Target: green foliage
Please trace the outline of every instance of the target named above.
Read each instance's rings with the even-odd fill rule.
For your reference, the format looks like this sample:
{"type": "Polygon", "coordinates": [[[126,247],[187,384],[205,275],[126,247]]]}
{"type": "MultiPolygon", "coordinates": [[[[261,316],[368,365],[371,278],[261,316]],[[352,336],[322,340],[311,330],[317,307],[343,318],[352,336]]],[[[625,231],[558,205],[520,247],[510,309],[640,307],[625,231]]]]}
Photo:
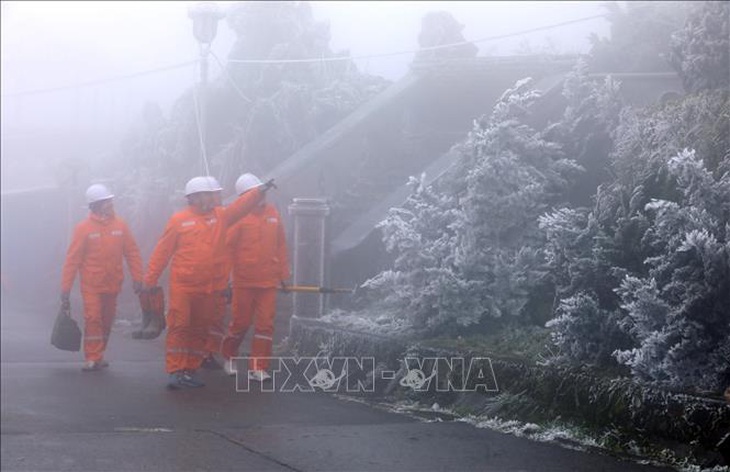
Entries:
{"type": "Polygon", "coordinates": [[[473,333],[457,337],[452,337],[443,335],[425,340],[421,343],[423,346],[460,351],[478,352],[484,355],[488,355],[494,359],[515,359],[521,361],[525,361],[535,364],[542,363],[547,358],[553,355],[555,348],[551,341],[550,331],[543,327],[535,326],[520,326],[516,327],[508,327],[499,331],[486,334],[473,333]]]}

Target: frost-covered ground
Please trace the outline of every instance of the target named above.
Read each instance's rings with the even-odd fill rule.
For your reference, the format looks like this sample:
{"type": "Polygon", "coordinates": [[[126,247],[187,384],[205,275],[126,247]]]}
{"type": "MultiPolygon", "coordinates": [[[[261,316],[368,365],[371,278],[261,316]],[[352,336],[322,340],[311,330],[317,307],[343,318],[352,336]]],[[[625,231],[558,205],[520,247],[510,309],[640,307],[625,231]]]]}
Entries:
{"type": "MultiPolygon", "coordinates": [[[[462,415],[451,409],[442,407],[437,403],[432,404],[430,408],[414,401],[380,402],[371,402],[367,400],[343,395],[335,395],[342,400],[363,403],[388,411],[403,414],[427,422],[436,422],[451,421],[467,423],[477,428],[484,428],[545,443],[556,444],[573,450],[610,452],[607,446],[607,437],[600,437],[587,430],[557,421],[544,425],[514,420],[505,420],[495,417],[472,415],[462,415]]],[[[649,464],[659,466],[669,465],[682,472],[730,472],[730,466],[716,466],[712,468],[703,468],[695,464],[690,464],[678,458],[671,450],[649,451],[632,442],[627,446],[629,458],[641,464],[649,464]]]]}
{"type": "Polygon", "coordinates": [[[392,336],[404,335],[413,328],[404,320],[397,318],[387,313],[378,313],[366,311],[356,312],[351,312],[340,310],[334,310],[319,318],[319,320],[348,330],[383,336],[387,335],[392,336]]]}

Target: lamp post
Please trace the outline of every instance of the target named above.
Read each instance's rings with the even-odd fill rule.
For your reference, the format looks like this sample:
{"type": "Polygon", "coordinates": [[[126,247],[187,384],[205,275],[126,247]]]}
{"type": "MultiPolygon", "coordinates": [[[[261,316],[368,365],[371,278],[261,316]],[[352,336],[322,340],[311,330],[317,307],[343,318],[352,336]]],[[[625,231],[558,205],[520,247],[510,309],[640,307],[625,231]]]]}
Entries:
{"type": "Polygon", "coordinates": [[[193,33],[200,46],[200,76],[198,108],[200,133],[201,149],[202,154],[207,160],[206,139],[206,101],[208,68],[208,56],[211,44],[217,33],[217,25],[219,20],[225,16],[216,3],[210,2],[203,2],[190,7],[188,11],[188,17],[192,19],[193,23],[193,33]]]}

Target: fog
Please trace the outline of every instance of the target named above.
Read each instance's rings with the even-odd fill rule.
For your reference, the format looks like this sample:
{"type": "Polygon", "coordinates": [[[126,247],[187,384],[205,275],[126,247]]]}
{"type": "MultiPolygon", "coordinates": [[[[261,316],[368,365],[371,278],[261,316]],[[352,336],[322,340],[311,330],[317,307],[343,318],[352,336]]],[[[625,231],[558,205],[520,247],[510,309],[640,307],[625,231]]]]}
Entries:
{"type": "MultiPolygon", "coordinates": [[[[8,209],[11,191],[41,187],[54,188],[75,169],[80,170],[81,188],[90,180],[107,179],[93,165],[118,149],[123,136],[142,120],[142,109],[147,102],[157,102],[167,116],[180,95],[199,81],[199,46],[193,35],[188,10],[195,3],[178,1],[116,2],[34,2],[3,1],[2,6],[2,50],[2,156],[3,226],[14,217],[8,209]]],[[[506,56],[533,52],[584,53],[590,49],[589,34],[607,35],[608,22],[599,17],[553,28],[549,26],[604,13],[601,2],[310,2],[315,20],[329,22],[331,51],[350,54],[361,71],[396,82],[406,74],[417,49],[422,17],[430,11],[449,11],[463,26],[463,36],[478,45],[480,55],[506,56]]],[[[237,39],[226,21],[221,21],[211,50],[224,62],[237,39]]],[[[69,230],[86,211],[78,204],[69,215],[62,207],[64,226],[69,230]]],[[[54,239],[53,257],[60,257],[69,238],[66,233],[54,239]]],[[[212,81],[223,73],[219,63],[210,59],[210,76],[212,81]]],[[[48,272],[49,286],[56,286],[57,269],[48,272]]],[[[235,2],[217,2],[225,13],[235,2]]],[[[52,204],[31,211],[55,211],[52,204]]],[[[4,249],[13,252],[18,248],[4,243],[4,249]]],[[[49,226],[51,218],[41,217],[49,226]]]]}
{"type": "MultiPolygon", "coordinates": [[[[184,64],[198,58],[198,48],[187,13],[193,2],[63,2],[3,1],[2,6],[2,101],[3,189],[52,183],[53,162],[75,158],[90,159],[114,149],[123,133],[139,118],[143,104],[148,101],[158,102],[166,114],[179,95],[198,80],[199,72],[195,63],[184,64]],[[133,77],[128,76],[181,64],[183,66],[133,77]],[[18,160],[26,161],[22,169],[15,166],[18,160]],[[30,162],[34,179],[27,179],[30,162]]],[[[329,22],[332,51],[349,51],[352,57],[388,55],[355,60],[362,71],[396,81],[405,74],[416,50],[422,15],[430,11],[443,10],[450,12],[464,26],[463,37],[477,42],[481,55],[508,55],[529,51],[571,53],[588,52],[590,32],[606,35],[607,22],[601,18],[501,39],[489,39],[603,13],[600,2],[434,2],[311,2],[314,19],[329,22]]],[[[221,21],[212,51],[224,61],[237,38],[225,21],[221,21]]],[[[211,61],[211,77],[217,77],[222,71],[215,61],[211,61]]],[[[218,2],[224,11],[234,2],[218,2]]]]}
{"type": "MultiPolygon", "coordinates": [[[[79,187],[106,177],[93,166],[118,149],[123,136],[142,120],[142,110],[147,101],[159,104],[167,117],[176,100],[199,80],[199,46],[193,35],[188,10],[195,3],[178,1],[110,2],[2,1],[0,58],[2,62],[1,168],[3,199],[3,226],[17,217],[7,208],[15,198],[7,192],[42,187],[50,189],[67,180],[68,173],[80,170],[79,187]]],[[[350,55],[362,71],[396,82],[405,75],[419,47],[418,40],[423,15],[432,11],[449,11],[463,26],[463,36],[478,45],[480,55],[512,55],[532,52],[583,53],[590,49],[589,34],[607,35],[608,23],[601,17],[552,28],[545,27],[604,13],[601,2],[314,2],[310,2],[315,20],[329,22],[331,51],[350,55]]],[[[224,62],[237,39],[226,21],[221,21],[211,50],[224,62]]],[[[61,211],[67,232],[86,212],[79,203],[70,214],[55,202],[21,210],[35,213],[61,211]]],[[[69,234],[61,235],[41,246],[55,257],[62,256],[69,234]]],[[[54,234],[50,216],[42,216],[36,231],[54,234]]],[[[223,73],[219,63],[210,59],[210,77],[212,81],[223,73]]],[[[59,268],[48,271],[48,286],[55,286],[59,268]]],[[[3,250],[14,253],[19,249],[6,238],[3,250]]],[[[217,2],[225,13],[236,2],[217,2]]],[[[36,196],[43,202],[45,193],[36,196]]]]}

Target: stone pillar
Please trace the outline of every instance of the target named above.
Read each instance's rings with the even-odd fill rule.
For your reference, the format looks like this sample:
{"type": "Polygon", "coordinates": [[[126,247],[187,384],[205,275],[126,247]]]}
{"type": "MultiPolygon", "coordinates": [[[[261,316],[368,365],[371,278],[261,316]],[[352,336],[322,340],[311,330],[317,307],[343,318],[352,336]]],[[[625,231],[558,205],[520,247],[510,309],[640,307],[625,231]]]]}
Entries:
{"type": "MultiPolygon", "coordinates": [[[[325,198],[294,198],[292,204],[288,206],[289,213],[293,218],[293,272],[292,283],[296,285],[321,286],[325,283],[326,232],[326,219],[330,211],[325,198]]],[[[322,315],[324,310],[324,300],[322,294],[308,293],[293,293],[293,315],[299,317],[318,317],[322,315]]]]}

